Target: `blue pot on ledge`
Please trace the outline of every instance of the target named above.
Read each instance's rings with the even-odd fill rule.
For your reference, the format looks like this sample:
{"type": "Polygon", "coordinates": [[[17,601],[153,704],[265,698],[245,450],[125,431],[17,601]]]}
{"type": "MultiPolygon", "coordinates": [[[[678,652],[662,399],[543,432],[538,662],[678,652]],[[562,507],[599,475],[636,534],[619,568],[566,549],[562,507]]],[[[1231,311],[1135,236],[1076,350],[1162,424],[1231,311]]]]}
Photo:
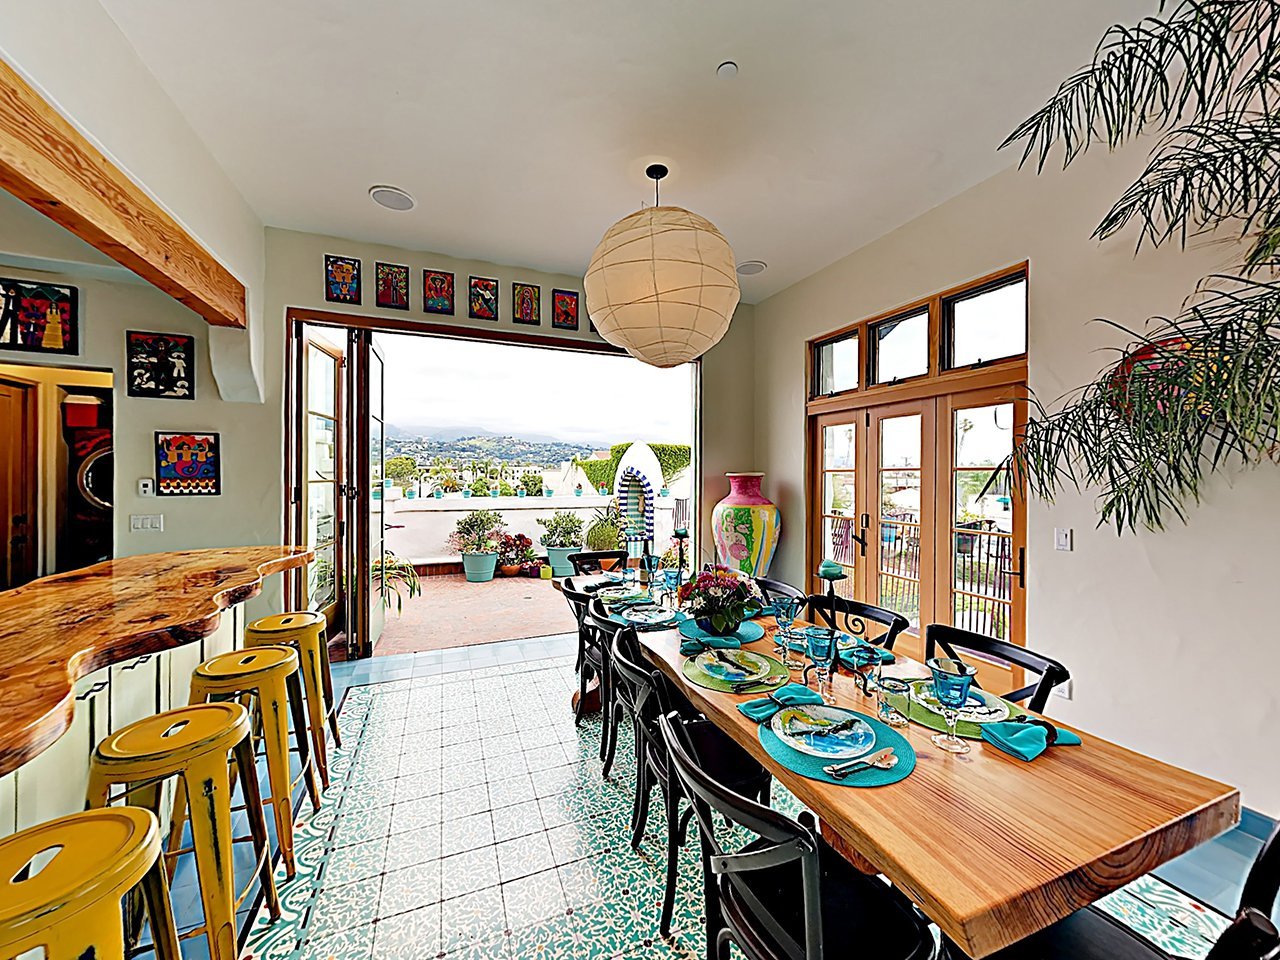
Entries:
{"type": "Polygon", "coordinates": [[[488,582],[494,578],[498,554],[494,551],[484,553],[463,553],[462,556],[465,578],[468,582],[488,582]]]}

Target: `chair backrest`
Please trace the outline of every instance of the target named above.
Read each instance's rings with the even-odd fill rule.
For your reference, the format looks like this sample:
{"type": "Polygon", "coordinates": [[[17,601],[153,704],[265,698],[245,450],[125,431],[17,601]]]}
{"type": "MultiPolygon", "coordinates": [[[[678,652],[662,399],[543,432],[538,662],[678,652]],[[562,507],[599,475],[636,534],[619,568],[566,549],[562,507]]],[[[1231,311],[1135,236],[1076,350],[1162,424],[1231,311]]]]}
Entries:
{"type": "Polygon", "coordinates": [[[763,594],[766,602],[770,602],[776,597],[791,597],[803,601],[807,599],[805,592],[783,581],[764,577],[756,577],[755,581],[763,594]]]}
{"type": "Polygon", "coordinates": [[[705,869],[733,884],[734,891],[751,909],[753,918],[771,939],[781,945],[794,960],[822,960],[823,950],[819,861],[819,845],[812,816],[802,814],[800,823],[737,793],[710,777],[695,757],[678,714],[671,712],[659,718],[658,724],[672,770],[693,805],[703,844],[705,869]],[[770,868],[795,860],[801,861],[803,907],[805,919],[805,944],[798,944],[771,912],[769,905],[762,903],[740,875],[749,871],[770,868]],[[730,823],[744,826],[766,842],[737,852],[725,849],[717,835],[713,810],[730,823]]]}
{"type": "Polygon", "coordinates": [[[614,635],[611,650],[611,664],[620,682],[619,687],[629,698],[629,704],[641,726],[640,733],[661,750],[662,746],[657,730],[657,719],[671,711],[671,705],[661,673],[655,668],[645,665],[634,628],[624,627],[614,635]]]}
{"type": "Polygon", "coordinates": [[[1280,955],[1280,933],[1269,917],[1253,908],[1246,908],[1240,912],[1230,926],[1224,931],[1206,956],[1206,960],[1276,960],[1280,955]]]}
{"type": "Polygon", "coordinates": [[[1277,825],[1263,846],[1250,869],[1241,895],[1240,912],[1253,909],[1268,917],[1274,912],[1280,889],[1280,825],[1277,825]]]}
{"type": "Polygon", "coordinates": [[[898,635],[910,625],[907,618],[891,610],[839,596],[834,597],[835,617],[831,617],[832,597],[815,593],[807,597],[808,606],[827,625],[852,635],[865,637],[870,643],[892,650],[898,635]],[[867,637],[866,624],[869,621],[886,627],[886,632],[879,637],[867,637]]]}
{"type": "Polygon", "coordinates": [[[940,646],[945,656],[961,660],[957,650],[969,650],[982,656],[1025,668],[1039,675],[1037,682],[1003,695],[1006,700],[1019,702],[1030,697],[1026,708],[1036,712],[1043,712],[1052,688],[1070,679],[1069,670],[1061,663],[1027,648],[948,625],[930,623],[925,630],[925,659],[935,657],[940,646]]]}
{"type": "Polygon", "coordinates": [[[628,556],[627,550],[609,550],[607,551],[586,551],[569,554],[566,559],[573,567],[576,575],[597,574],[603,571],[603,561],[614,560],[614,567],[626,567],[628,556]]]}

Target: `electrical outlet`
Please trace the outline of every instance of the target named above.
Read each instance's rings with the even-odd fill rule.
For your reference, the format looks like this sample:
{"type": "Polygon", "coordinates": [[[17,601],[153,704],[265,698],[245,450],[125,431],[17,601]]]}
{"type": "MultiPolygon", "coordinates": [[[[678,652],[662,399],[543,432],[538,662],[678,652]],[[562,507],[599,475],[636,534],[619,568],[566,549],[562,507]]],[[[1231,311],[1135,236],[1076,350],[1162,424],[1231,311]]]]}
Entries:
{"type": "Polygon", "coordinates": [[[1056,686],[1052,690],[1052,694],[1066,700],[1073,700],[1073,679],[1068,680],[1056,686]]]}
{"type": "Polygon", "coordinates": [[[130,515],[130,532],[162,532],[164,528],[164,515],[130,515]]]}
{"type": "Polygon", "coordinates": [[[1054,535],[1055,551],[1069,552],[1073,551],[1073,528],[1055,528],[1054,535]]]}

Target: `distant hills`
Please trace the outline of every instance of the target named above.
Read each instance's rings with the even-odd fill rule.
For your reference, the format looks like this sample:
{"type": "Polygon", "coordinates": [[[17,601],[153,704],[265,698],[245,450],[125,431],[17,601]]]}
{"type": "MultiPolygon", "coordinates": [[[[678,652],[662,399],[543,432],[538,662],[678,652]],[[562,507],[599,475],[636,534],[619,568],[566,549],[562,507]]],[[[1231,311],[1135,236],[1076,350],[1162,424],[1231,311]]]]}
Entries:
{"type": "Polygon", "coordinates": [[[462,464],[474,459],[490,459],[496,461],[556,466],[565,461],[590,456],[594,448],[587,444],[567,442],[544,436],[513,436],[469,428],[430,428],[430,433],[422,433],[388,425],[386,433],[386,453],[388,457],[403,455],[413,457],[420,465],[427,465],[435,456],[450,457],[462,464]]]}
{"type": "MultiPolygon", "coordinates": [[[[445,442],[471,438],[503,438],[509,436],[504,434],[473,425],[457,425],[423,424],[402,426],[388,423],[386,430],[387,438],[421,438],[439,442],[445,442]]],[[[556,444],[571,443],[576,447],[584,447],[583,443],[567,441],[553,435],[535,434],[522,434],[511,439],[532,443],[556,444]]]]}

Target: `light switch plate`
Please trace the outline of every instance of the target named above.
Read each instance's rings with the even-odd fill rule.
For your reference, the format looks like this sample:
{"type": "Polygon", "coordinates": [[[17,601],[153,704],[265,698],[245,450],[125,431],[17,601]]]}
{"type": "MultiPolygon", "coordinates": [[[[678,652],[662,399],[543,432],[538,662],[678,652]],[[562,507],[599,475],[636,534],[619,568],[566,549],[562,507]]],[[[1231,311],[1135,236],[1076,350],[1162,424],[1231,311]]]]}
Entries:
{"type": "Polygon", "coordinates": [[[1054,687],[1052,690],[1053,695],[1066,700],[1073,700],[1073,679],[1068,680],[1054,687]]]}
{"type": "Polygon", "coordinates": [[[130,532],[162,532],[164,528],[164,519],[163,515],[130,515],[130,532]]]}
{"type": "Polygon", "coordinates": [[[1055,550],[1059,551],[1068,552],[1073,551],[1073,528],[1055,528],[1054,533],[1055,550]]]}

